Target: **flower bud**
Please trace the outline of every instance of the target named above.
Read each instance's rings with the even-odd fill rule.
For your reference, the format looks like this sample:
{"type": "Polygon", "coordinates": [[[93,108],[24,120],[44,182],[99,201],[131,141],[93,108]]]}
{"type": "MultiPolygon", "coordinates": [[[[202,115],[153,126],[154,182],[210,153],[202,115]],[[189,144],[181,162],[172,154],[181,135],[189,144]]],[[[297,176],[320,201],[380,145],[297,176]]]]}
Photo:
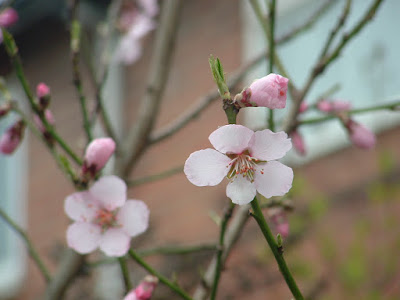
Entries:
{"type": "Polygon", "coordinates": [[[46,109],[48,106],[50,102],[50,88],[44,83],[39,83],[36,88],[36,92],[37,96],[39,99],[39,104],[42,109],[46,109]]]}
{"type": "Polygon", "coordinates": [[[302,137],[298,132],[297,130],[296,130],[291,133],[291,137],[292,143],[295,149],[300,155],[304,156],[306,153],[304,141],[302,137]]]}
{"type": "Polygon", "coordinates": [[[374,133],[364,126],[352,120],[349,120],[346,125],[345,125],[348,130],[350,137],[351,142],[356,146],[363,149],[370,149],[374,147],[376,143],[376,138],[374,133]]]}
{"type": "Polygon", "coordinates": [[[278,208],[272,208],[268,210],[268,212],[271,222],[272,223],[277,234],[279,234],[284,238],[286,238],[289,234],[289,225],[287,215],[285,211],[285,210],[280,207],[276,207],[278,208]]]}
{"type": "Polygon", "coordinates": [[[12,8],[5,8],[0,14],[0,26],[3,27],[8,27],[13,25],[14,24],[18,21],[18,15],[16,11],[12,8]]]}
{"type": "Polygon", "coordinates": [[[334,113],[340,112],[347,111],[351,109],[351,104],[349,101],[341,100],[336,100],[330,101],[326,100],[322,100],[317,103],[317,107],[320,111],[330,113],[336,112],[334,113]]]}
{"type": "Polygon", "coordinates": [[[299,113],[301,113],[305,112],[308,108],[308,104],[304,101],[302,101],[299,108],[299,113]]]}
{"type": "Polygon", "coordinates": [[[24,132],[25,124],[22,120],[19,120],[6,130],[3,134],[0,139],[0,152],[4,154],[11,154],[14,152],[21,142],[23,137],[24,132]]]}
{"type": "Polygon", "coordinates": [[[332,106],[331,102],[330,102],[326,100],[322,100],[317,103],[317,109],[321,111],[322,112],[323,112],[327,113],[332,111],[332,106]]]}
{"type": "Polygon", "coordinates": [[[151,298],[152,294],[158,283],[158,279],[157,277],[148,275],[144,279],[136,288],[130,292],[125,296],[124,300],[148,300],[151,298]]]}
{"type": "Polygon", "coordinates": [[[114,152],[116,146],[114,141],[110,138],[99,138],[92,141],[88,146],[86,150],[82,170],[84,174],[90,173],[93,176],[105,166],[111,156],[114,152]]]}
{"type": "Polygon", "coordinates": [[[271,73],[271,74],[256,80],[252,83],[249,87],[251,91],[250,103],[254,106],[263,107],[267,107],[271,109],[280,108],[285,108],[287,95],[288,79],[282,76],[277,74],[271,73]]]}
{"type": "MultiPolygon", "coordinates": [[[[34,122],[40,131],[44,134],[47,132],[45,127],[38,115],[34,115],[33,119],[34,121],[34,122]]],[[[52,113],[49,109],[46,109],[44,113],[44,115],[47,121],[50,125],[55,125],[55,121],[54,117],[52,113]]]]}

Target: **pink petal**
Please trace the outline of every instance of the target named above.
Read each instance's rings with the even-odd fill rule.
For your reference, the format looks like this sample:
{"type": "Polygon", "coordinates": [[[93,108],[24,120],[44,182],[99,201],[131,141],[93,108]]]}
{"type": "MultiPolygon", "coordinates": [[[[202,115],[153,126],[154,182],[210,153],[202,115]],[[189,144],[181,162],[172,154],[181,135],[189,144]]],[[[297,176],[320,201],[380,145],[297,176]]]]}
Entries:
{"type": "Polygon", "coordinates": [[[293,144],[294,147],[299,154],[304,156],[306,154],[306,150],[303,138],[296,129],[295,131],[292,132],[291,137],[293,144]]]}
{"type": "Polygon", "coordinates": [[[190,182],[198,186],[214,186],[220,183],[227,174],[230,168],[229,164],[232,160],[230,158],[224,155],[213,149],[204,149],[192,153],[186,161],[184,168],[184,172],[190,182]]]}
{"type": "Polygon", "coordinates": [[[292,147],[291,140],[288,138],[286,133],[282,131],[282,132],[275,133],[268,129],[263,130],[255,132],[255,133],[249,144],[250,152],[251,156],[256,158],[260,160],[267,161],[279,159],[283,157],[292,147]]]}
{"type": "Polygon", "coordinates": [[[123,206],[126,200],[126,196],[127,188],[125,182],[117,176],[110,175],[112,176],[103,176],[97,181],[92,186],[89,191],[93,197],[103,205],[103,207],[110,211],[111,211],[119,207],[123,206]]]}
{"type": "Polygon", "coordinates": [[[348,130],[350,135],[350,139],[353,144],[358,147],[362,149],[371,149],[375,146],[376,142],[376,139],[375,134],[366,127],[363,125],[356,122],[352,120],[350,120],[347,125],[348,130]]]}
{"type": "Polygon", "coordinates": [[[256,195],[256,189],[254,183],[250,182],[247,178],[241,175],[237,175],[234,179],[229,182],[226,189],[226,195],[231,199],[233,203],[240,205],[248,204],[253,200],[256,195]]]}
{"type": "Polygon", "coordinates": [[[285,165],[277,161],[270,161],[270,162],[258,164],[257,169],[255,176],[255,186],[258,192],[267,198],[274,196],[282,196],[287,193],[290,189],[292,185],[293,177],[293,170],[285,165]]]}
{"type": "Polygon", "coordinates": [[[98,247],[101,236],[101,227],[91,223],[81,222],[75,222],[68,227],[67,232],[67,242],[68,246],[76,251],[81,254],[85,254],[89,253],[93,251],[98,247]]]}
{"type": "Polygon", "coordinates": [[[89,192],[86,191],[74,193],[68,196],[65,200],[64,205],[64,209],[66,213],[72,220],[76,221],[87,222],[91,222],[96,216],[97,209],[99,208],[98,203],[93,198],[89,192]]]}
{"type": "Polygon", "coordinates": [[[119,228],[110,228],[103,234],[99,244],[100,249],[108,256],[122,256],[126,254],[129,249],[130,245],[130,238],[124,231],[119,228]]]}
{"type": "Polygon", "coordinates": [[[264,77],[256,80],[250,85],[251,95],[250,102],[255,104],[255,106],[263,107],[267,107],[271,109],[277,109],[285,108],[286,104],[287,93],[288,79],[282,76],[277,74],[271,73],[264,77]]]}
{"type": "Polygon", "coordinates": [[[248,144],[254,133],[253,131],[246,127],[241,125],[230,124],[230,125],[221,126],[216,130],[209,135],[209,140],[216,150],[222,153],[232,153],[239,154],[248,148],[248,144]]]}
{"type": "Polygon", "coordinates": [[[317,108],[322,112],[331,112],[333,109],[331,102],[330,102],[326,100],[322,100],[317,103],[317,108]]]}
{"type": "Polygon", "coordinates": [[[143,201],[135,200],[127,200],[124,206],[120,208],[120,209],[117,215],[117,220],[121,227],[128,235],[132,237],[140,234],[144,232],[148,228],[149,218],[149,210],[147,206],[143,201]]]}
{"type": "Polygon", "coordinates": [[[91,170],[95,173],[101,170],[106,164],[115,150],[116,145],[113,139],[109,138],[97,138],[92,141],[86,148],[84,161],[83,170],[84,173],[91,170]]]}
{"type": "Polygon", "coordinates": [[[140,300],[136,295],[136,294],[135,290],[130,291],[126,296],[125,296],[123,300],[140,300]]]}

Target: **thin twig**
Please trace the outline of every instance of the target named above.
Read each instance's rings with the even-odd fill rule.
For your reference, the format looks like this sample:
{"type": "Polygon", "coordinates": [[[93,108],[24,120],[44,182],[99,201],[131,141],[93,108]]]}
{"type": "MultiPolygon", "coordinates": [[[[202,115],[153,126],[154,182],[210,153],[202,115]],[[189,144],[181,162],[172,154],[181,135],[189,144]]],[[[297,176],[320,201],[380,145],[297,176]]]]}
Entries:
{"type": "Polygon", "coordinates": [[[148,144],[149,136],[156,120],[171,66],[180,15],[182,4],[182,0],[171,0],[162,2],[162,7],[160,21],[156,34],[154,49],[150,67],[148,83],[145,95],[142,101],[139,109],[137,122],[133,126],[129,132],[126,143],[123,149],[126,159],[123,158],[121,167],[123,171],[122,173],[124,177],[128,176],[133,166],[148,144]]]}
{"type": "Polygon", "coordinates": [[[118,260],[120,265],[121,271],[123,278],[125,286],[125,293],[128,293],[132,288],[129,271],[127,264],[126,257],[119,257],[118,260]]]}
{"type": "MultiPolygon", "coordinates": [[[[273,73],[274,66],[275,46],[275,37],[274,39],[275,33],[275,16],[276,2],[275,0],[271,0],[270,2],[269,0],[269,22],[270,34],[268,38],[269,52],[269,73],[273,73]]],[[[274,115],[274,111],[273,109],[269,109],[269,116],[268,120],[269,128],[271,131],[275,131],[274,115]]]]}
{"type": "Polygon", "coordinates": [[[160,180],[171,176],[179,173],[183,171],[183,165],[182,165],[157,174],[144,177],[131,180],[129,180],[126,182],[128,186],[135,186],[160,180]]]}
{"type": "Polygon", "coordinates": [[[29,254],[33,260],[43,276],[46,282],[48,282],[52,279],[50,273],[43,262],[33,244],[24,230],[18,225],[0,208],[0,217],[13,229],[17,232],[24,241],[28,249],[29,254]]]}

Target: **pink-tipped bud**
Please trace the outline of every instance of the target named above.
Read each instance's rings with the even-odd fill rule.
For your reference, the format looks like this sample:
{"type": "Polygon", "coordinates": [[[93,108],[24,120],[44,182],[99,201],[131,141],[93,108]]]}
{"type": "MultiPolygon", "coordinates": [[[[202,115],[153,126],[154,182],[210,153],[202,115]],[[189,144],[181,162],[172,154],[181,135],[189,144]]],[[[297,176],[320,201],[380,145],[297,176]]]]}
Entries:
{"type": "Polygon", "coordinates": [[[0,15],[0,26],[3,27],[7,27],[11,26],[17,22],[18,20],[18,15],[16,11],[12,8],[7,8],[1,12],[0,15]]]}
{"type": "Polygon", "coordinates": [[[303,113],[307,110],[309,106],[308,105],[305,101],[302,101],[299,108],[299,113],[303,113]]]}
{"type": "Polygon", "coordinates": [[[158,283],[158,279],[157,277],[148,275],[140,283],[135,289],[130,292],[125,296],[124,300],[147,300],[151,299],[153,293],[158,283]]]}
{"type": "Polygon", "coordinates": [[[370,149],[374,147],[376,143],[376,138],[374,133],[364,126],[352,120],[349,120],[346,125],[347,130],[348,128],[348,134],[349,132],[351,142],[356,146],[363,149],[370,149]]]}
{"type": "Polygon", "coordinates": [[[39,83],[36,88],[36,92],[37,96],[39,99],[39,103],[40,107],[44,110],[45,109],[49,106],[50,102],[50,88],[44,83],[39,83]]]}
{"type": "Polygon", "coordinates": [[[281,108],[285,108],[286,104],[287,95],[288,79],[280,75],[271,73],[271,74],[256,80],[251,84],[249,88],[251,91],[251,96],[249,101],[252,106],[265,107],[272,109],[281,108]]]}
{"type": "Polygon", "coordinates": [[[92,141],[88,146],[85,153],[84,162],[82,169],[83,173],[85,174],[89,173],[93,176],[105,166],[111,156],[114,152],[116,146],[114,141],[110,138],[99,138],[92,141]]]}
{"type": "Polygon", "coordinates": [[[332,112],[332,106],[331,102],[330,102],[326,100],[322,100],[317,103],[317,109],[321,111],[322,112],[327,112],[325,113],[332,112]]]}
{"type": "MultiPolygon", "coordinates": [[[[45,127],[38,115],[34,115],[33,119],[34,121],[34,122],[40,131],[44,134],[47,132],[45,127]]],[[[55,121],[54,117],[52,113],[49,109],[46,109],[44,113],[44,115],[47,121],[50,125],[55,125],[55,121]]]]}
{"type": "Polygon", "coordinates": [[[272,208],[268,210],[268,213],[272,224],[276,232],[277,235],[278,233],[284,238],[288,237],[289,233],[289,224],[286,212],[285,210],[279,207],[280,208],[272,208]]]}
{"type": "Polygon", "coordinates": [[[302,137],[298,132],[297,130],[296,130],[291,133],[291,138],[293,145],[295,149],[300,155],[304,156],[306,153],[306,151],[304,141],[302,137]]]}
{"type": "Polygon", "coordinates": [[[25,124],[22,120],[19,120],[6,130],[3,134],[0,139],[0,152],[4,154],[11,154],[14,152],[21,142],[23,137],[24,132],[25,124]]]}

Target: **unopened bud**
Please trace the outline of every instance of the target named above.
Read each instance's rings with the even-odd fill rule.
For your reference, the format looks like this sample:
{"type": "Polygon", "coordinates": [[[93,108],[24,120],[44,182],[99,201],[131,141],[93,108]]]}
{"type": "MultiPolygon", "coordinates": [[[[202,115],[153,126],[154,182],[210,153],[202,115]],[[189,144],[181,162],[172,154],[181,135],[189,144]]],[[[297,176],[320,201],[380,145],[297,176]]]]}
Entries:
{"type": "Polygon", "coordinates": [[[19,120],[6,130],[3,134],[0,139],[0,152],[4,154],[12,154],[16,149],[22,141],[25,127],[25,123],[21,120],[19,120]]]}
{"type": "Polygon", "coordinates": [[[301,113],[305,112],[308,108],[308,104],[304,101],[302,101],[299,108],[299,113],[301,113]]]}
{"type": "Polygon", "coordinates": [[[151,298],[154,291],[158,283],[158,279],[157,277],[148,275],[140,283],[135,289],[131,291],[125,296],[124,300],[148,300],[151,298]]]}
{"type": "Polygon", "coordinates": [[[5,8],[0,14],[0,26],[3,27],[8,27],[13,25],[14,24],[18,21],[18,15],[16,11],[12,8],[5,8]]]}
{"type": "Polygon", "coordinates": [[[291,138],[294,148],[299,154],[304,156],[306,153],[306,151],[304,141],[302,137],[297,130],[296,130],[291,133],[291,138]]]}
{"type": "Polygon", "coordinates": [[[358,123],[352,120],[349,120],[345,125],[348,130],[349,136],[352,143],[356,146],[363,149],[370,149],[374,147],[376,143],[376,138],[374,133],[370,130],[361,124],[358,123]]]}
{"type": "Polygon", "coordinates": [[[272,208],[268,210],[270,219],[277,234],[281,234],[282,238],[286,238],[289,234],[289,225],[287,217],[285,210],[279,207],[277,208],[272,208]]]}
{"type": "Polygon", "coordinates": [[[116,145],[112,138],[99,138],[92,141],[88,146],[85,152],[84,162],[83,165],[82,170],[84,174],[90,174],[93,176],[105,166],[111,156],[114,153],[116,145]]]}
{"type": "Polygon", "coordinates": [[[38,99],[39,97],[39,102],[40,108],[44,110],[45,109],[49,106],[50,102],[50,88],[44,83],[39,83],[36,88],[36,92],[38,99]]]}

